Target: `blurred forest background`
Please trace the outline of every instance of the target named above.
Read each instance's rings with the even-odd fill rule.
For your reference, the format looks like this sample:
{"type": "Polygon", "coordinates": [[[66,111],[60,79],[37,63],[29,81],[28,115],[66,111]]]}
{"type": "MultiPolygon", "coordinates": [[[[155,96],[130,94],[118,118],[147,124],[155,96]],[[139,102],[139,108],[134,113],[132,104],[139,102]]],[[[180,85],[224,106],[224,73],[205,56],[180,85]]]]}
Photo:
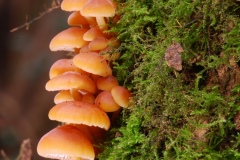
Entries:
{"type": "MultiPolygon", "coordinates": [[[[33,159],[41,159],[36,152],[36,147],[39,140],[45,133],[58,124],[48,119],[48,110],[54,105],[53,100],[55,93],[50,93],[45,90],[45,85],[49,78],[48,73],[51,66],[56,60],[66,55],[66,53],[52,53],[49,49],[49,43],[54,36],[61,31],[67,28],[67,18],[69,13],[64,12],[59,9],[55,9],[28,26],[17,30],[13,32],[9,32],[12,28],[18,27],[32,20],[51,7],[54,1],[48,0],[0,0],[0,15],[1,19],[0,42],[0,64],[1,68],[0,73],[0,150],[3,150],[10,159],[14,159],[18,156],[21,144],[23,140],[28,138],[31,140],[33,155],[33,159]]],[[[0,159],[4,159],[3,158],[0,153],[0,159]]]]}

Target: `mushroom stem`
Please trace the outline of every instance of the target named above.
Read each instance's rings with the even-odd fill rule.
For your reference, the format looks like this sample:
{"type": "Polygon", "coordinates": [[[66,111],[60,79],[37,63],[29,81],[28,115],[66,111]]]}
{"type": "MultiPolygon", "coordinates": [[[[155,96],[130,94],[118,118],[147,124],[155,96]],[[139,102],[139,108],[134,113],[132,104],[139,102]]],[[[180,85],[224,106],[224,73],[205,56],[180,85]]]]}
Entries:
{"type": "Polygon", "coordinates": [[[96,20],[99,27],[99,29],[103,30],[107,30],[108,28],[107,24],[104,17],[96,17],[96,20]]]}

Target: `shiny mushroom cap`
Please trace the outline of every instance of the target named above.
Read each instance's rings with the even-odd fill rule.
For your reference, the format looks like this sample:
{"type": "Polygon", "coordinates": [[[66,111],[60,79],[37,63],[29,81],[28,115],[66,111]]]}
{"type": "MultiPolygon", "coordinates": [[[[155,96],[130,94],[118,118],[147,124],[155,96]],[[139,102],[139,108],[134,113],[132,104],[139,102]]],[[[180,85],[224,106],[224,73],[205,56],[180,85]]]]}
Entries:
{"type": "Polygon", "coordinates": [[[109,0],[88,0],[88,1],[83,7],[81,10],[81,14],[84,16],[97,17],[113,17],[115,14],[115,7],[113,3],[109,0]]]}
{"type": "Polygon", "coordinates": [[[66,72],[53,78],[48,81],[45,87],[47,89],[45,90],[51,91],[68,90],[73,89],[82,90],[80,91],[86,92],[95,93],[97,89],[96,90],[96,85],[88,76],[75,72],[66,72]]]}
{"type": "Polygon", "coordinates": [[[112,88],[111,93],[113,98],[116,103],[122,107],[127,107],[130,100],[131,95],[130,91],[129,91],[125,88],[121,86],[116,86],[112,88]]]}
{"type": "Polygon", "coordinates": [[[95,52],[91,52],[87,53],[82,53],[75,56],[73,60],[74,65],[87,72],[97,75],[105,77],[111,75],[112,75],[112,71],[107,62],[102,56],[95,52]]]}
{"type": "Polygon", "coordinates": [[[86,136],[77,128],[71,125],[63,125],[65,126],[60,126],[56,128],[55,128],[44,135],[40,140],[37,147],[37,151],[40,156],[48,158],[57,159],[69,159],[80,158],[90,160],[94,160],[95,156],[94,150],[93,146],[86,136]]]}
{"type": "Polygon", "coordinates": [[[70,15],[68,18],[68,25],[73,26],[82,26],[84,28],[89,28],[89,24],[85,17],[81,15],[79,11],[75,11],[77,12],[74,12],[71,14],[70,15]]]}
{"type": "Polygon", "coordinates": [[[101,90],[104,90],[111,91],[112,88],[119,85],[118,81],[117,81],[116,77],[112,76],[108,76],[106,77],[102,77],[98,79],[96,85],[97,83],[97,88],[101,90]]]}
{"type": "Polygon", "coordinates": [[[82,74],[85,75],[89,76],[90,74],[84,71],[77,67],[73,64],[73,60],[71,59],[61,59],[57,61],[51,66],[49,74],[50,79],[51,79],[66,72],[71,71],[77,72],[82,74]]]}
{"type": "Polygon", "coordinates": [[[84,124],[90,126],[94,126],[98,127],[103,128],[107,131],[110,127],[110,122],[109,118],[106,113],[99,108],[95,105],[89,103],[78,101],[73,101],[69,102],[66,102],[60,103],[54,106],[49,112],[49,119],[67,123],[80,124],[84,124]]]}
{"type": "Polygon", "coordinates": [[[110,91],[105,91],[101,92],[96,98],[95,101],[95,105],[96,105],[104,111],[107,112],[112,112],[117,111],[120,107],[114,100],[112,96],[110,91]]]}
{"type": "Polygon", "coordinates": [[[89,42],[87,42],[83,40],[83,36],[87,30],[87,29],[76,27],[72,27],[70,28],[65,30],[57,34],[51,41],[49,46],[51,51],[75,51],[75,49],[80,49],[82,46],[87,44],[89,42]]]}

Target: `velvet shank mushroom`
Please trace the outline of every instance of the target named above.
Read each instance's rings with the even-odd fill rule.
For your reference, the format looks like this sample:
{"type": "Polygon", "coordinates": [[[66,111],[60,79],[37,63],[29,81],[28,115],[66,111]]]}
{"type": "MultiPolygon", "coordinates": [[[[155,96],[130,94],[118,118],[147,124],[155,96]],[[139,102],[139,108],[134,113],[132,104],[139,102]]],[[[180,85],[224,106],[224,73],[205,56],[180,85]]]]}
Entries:
{"type": "Polygon", "coordinates": [[[94,149],[92,144],[84,134],[77,128],[71,125],[64,125],[66,126],[62,126],[55,128],[49,132],[44,135],[40,140],[37,147],[37,151],[40,156],[48,158],[59,159],[69,159],[80,158],[90,160],[94,160],[95,156],[94,149]]]}
{"type": "Polygon", "coordinates": [[[80,124],[84,124],[90,126],[94,126],[98,127],[103,128],[107,131],[110,127],[110,122],[109,118],[106,113],[101,110],[101,109],[94,105],[89,103],[78,101],[72,101],[70,102],[66,102],[60,103],[54,106],[49,112],[49,118],[50,120],[54,120],[66,123],[80,124]]]}
{"type": "Polygon", "coordinates": [[[85,71],[93,74],[98,75],[105,77],[111,75],[112,75],[112,71],[107,62],[102,56],[95,52],[91,52],[87,53],[82,53],[75,56],[73,60],[74,65],[81,69],[85,71]]]}

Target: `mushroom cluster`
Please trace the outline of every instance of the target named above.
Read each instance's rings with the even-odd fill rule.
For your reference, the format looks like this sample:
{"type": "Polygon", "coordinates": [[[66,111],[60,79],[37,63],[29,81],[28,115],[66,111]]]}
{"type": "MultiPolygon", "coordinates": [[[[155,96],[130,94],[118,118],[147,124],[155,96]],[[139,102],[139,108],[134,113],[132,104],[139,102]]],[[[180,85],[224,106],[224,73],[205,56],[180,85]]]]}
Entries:
{"type": "Polygon", "coordinates": [[[50,51],[65,51],[74,52],[74,56],[70,59],[61,59],[55,62],[52,66],[49,73],[50,80],[46,83],[46,90],[51,91],[58,91],[54,99],[55,106],[51,108],[48,115],[50,120],[56,120],[63,124],[45,134],[40,140],[37,147],[38,154],[43,157],[57,159],[86,159],[93,160],[97,154],[102,150],[96,147],[99,143],[103,141],[106,131],[109,130],[111,121],[114,117],[115,113],[119,113],[121,107],[127,107],[131,94],[127,89],[119,85],[118,81],[112,74],[112,61],[116,60],[120,54],[116,52],[119,42],[113,34],[104,32],[109,29],[108,22],[110,19],[114,21],[115,17],[116,5],[112,0],[63,0],[61,4],[61,9],[72,12],[68,19],[68,23],[71,27],[61,32],[54,37],[50,43],[50,51]],[[107,114],[112,111],[113,114],[107,114]],[[113,115],[113,117],[108,116],[113,115]]]}

